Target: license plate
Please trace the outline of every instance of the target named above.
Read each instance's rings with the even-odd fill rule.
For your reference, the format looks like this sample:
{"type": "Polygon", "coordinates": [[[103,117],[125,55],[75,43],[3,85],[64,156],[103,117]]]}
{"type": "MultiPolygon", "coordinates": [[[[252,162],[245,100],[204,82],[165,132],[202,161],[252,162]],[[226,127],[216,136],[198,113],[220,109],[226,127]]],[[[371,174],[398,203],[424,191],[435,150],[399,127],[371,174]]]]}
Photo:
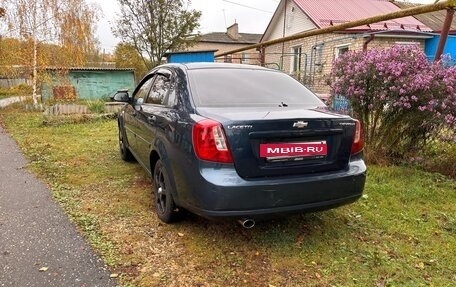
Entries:
{"type": "Polygon", "coordinates": [[[325,141],[321,141],[317,142],[312,142],[290,143],[276,143],[260,144],[260,157],[269,159],[274,158],[281,158],[304,157],[323,157],[327,155],[327,145],[325,141]]]}

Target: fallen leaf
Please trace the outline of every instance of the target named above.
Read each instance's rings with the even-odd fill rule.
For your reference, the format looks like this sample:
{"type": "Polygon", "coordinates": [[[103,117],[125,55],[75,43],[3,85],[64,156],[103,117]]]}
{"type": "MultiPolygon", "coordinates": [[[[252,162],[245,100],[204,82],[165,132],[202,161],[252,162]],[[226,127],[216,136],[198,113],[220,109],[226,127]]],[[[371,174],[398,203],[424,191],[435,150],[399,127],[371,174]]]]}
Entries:
{"type": "Polygon", "coordinates": [[[182,233],[178,233],[179,238],[180,237],[183,237],[185,235],[182,233]]]}
{"type": "Polygon", "coordinates": [[[142,273],[146,272],[151,268],[146,266],[142,268],[141,268],[140,272],[142,273]]]}
{"type": "Polygon", "coordinates": [[[50,268],[48,267],[42,267],[38,270],[41,272],[45,272],[50,268]]]}
{"type": "Polygon", "coordinates": [[[117,273],[112,273],[111,275],[110,273],[110,278],[118,278],[119,276],[119,274],[117,273]]]}
{"type": "Polygon", "coordinates": [[[319,273],[315,273],[316,278],[319,279],[321,278],[321,275],[319,273]]]}

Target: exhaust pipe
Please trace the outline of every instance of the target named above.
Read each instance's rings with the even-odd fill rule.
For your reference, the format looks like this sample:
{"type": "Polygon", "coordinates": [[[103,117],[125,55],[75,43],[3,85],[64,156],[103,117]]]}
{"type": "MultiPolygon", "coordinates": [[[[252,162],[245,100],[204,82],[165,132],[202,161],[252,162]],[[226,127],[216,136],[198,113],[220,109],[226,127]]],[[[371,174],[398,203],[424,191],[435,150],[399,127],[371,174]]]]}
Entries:
{"type": "Polygon", "coordinates": [[[242,219],[238,220],[238,223],[244,227],[244,228],[249,229],[253,228],[255,225],[255,220],[250,218],[244,218],[246,219],[242,219]]]}

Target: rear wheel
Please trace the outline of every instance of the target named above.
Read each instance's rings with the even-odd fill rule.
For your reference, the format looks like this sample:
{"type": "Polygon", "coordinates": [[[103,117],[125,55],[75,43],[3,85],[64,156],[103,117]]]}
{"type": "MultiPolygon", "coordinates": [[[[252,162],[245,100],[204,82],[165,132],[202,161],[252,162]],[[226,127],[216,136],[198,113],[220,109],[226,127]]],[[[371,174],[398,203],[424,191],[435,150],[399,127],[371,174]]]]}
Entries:
{"type": "Polygon", "coordinates": [[[172,195],[172,190],[169,179],[168,173],[162,161],[158,160],[155,166],[153,174],[154,201],[155,206],[157,215],[160,220],[166,223],[169,223],[178,220],[179,211],[174,202],[172,195]]]}
{"type": "Polygon", "coordinates": [[[121,129],[119,125],[119,131],[118,135],[119,141],[119,149],[122,160],[127,161],[129,162],[134,160],[134,158],[132,154],[128,148],[125,141],[122,130],[121,129]]]}

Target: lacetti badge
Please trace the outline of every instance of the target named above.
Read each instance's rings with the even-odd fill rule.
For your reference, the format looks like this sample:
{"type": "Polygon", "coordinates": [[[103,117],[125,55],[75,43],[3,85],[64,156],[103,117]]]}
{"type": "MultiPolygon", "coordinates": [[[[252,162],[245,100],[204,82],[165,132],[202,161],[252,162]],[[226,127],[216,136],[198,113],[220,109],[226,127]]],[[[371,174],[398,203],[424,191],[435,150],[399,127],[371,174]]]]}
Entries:
{"type": "Polygon", "coordinates": [[[260,144],[260,157],[266,158],[281,157],[302,157],[327,156],[327,145],[325,141],[320,142],[315,142],[293,143],[286,143],[264,144],[260,144]]]}
{"type": "Polygon", "coordinates": [[[294,123],[293,126],[293,127],[300,128],[304,128],[308,126],[308,122],[300,121],[298,121],[294,123]]]}

